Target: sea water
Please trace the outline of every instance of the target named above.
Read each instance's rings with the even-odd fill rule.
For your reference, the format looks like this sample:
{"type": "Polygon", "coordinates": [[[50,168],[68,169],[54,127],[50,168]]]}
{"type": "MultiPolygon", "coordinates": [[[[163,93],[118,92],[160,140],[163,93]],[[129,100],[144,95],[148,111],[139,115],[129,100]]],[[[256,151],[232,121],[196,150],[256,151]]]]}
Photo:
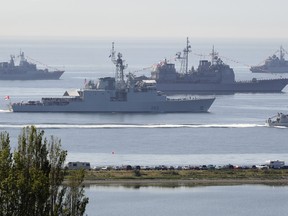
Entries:
{"type": "MultiPolygon", "coordinates": [[[[242,165],[248,165],[261,164],[268,160],[281,160],[288,161],[288,149],[287,145],[288,129],[282,127],[270,128],[265,125],[265,120],[279,112],[288,113],[288,87],[281,93],[240,93],[224,95],[190,95],[194,97],[207,97],[212,96],[217,98],[208,113],[154,114],[121,114],[117,113],[105,114],[57,113],[17,113],[9,112],[8,107],[9,102],[18,102],[30,100],[39,100],[43,97],[62,96],[66,90],[83,88],[85,80],[108,76],[115,76],[115,67],[109,58],[111,47],[111,42],[114,41],[117,52],[121,52],[128,65],[127,72],[132,72],[138,75],[149,75],[151,67],[164,59],[172,61],[178,51],[184,50],[185,38],[181,39],[75,39],[9,39],[1,38],[0,43],[0,62],[9,61],[9,55],[14,53],[16,64],[18,60],[17,55],[22,49],[29,61],[36,60],[39,68],[52,67],[66,70],[60,80],[18,81],[0,81],[0,131],[9,131],[13,148],[17,145],[17,137],[25,125],[35,125],[39,128],[44,129],[47,136],[53,135],[61,138],[62,147],[68,151],[67,161],[88,161],[93,166],[120,165],[199,165],[208,164],[223,165],[227,164],[242,165]],[[11,101],[3,100],[9,94],[11,101]]],[[[288,46],[288,41],[272,40],[250,40],[190,39],[192,48],[190,56],[190,66],[197,67],[199,59],[210,59],[209,55],[213,45],[225,63],[234,68],[236,80],[250,80],[254,77],[270,79],[288,76],[287,74],[252,74],[249,70],[249,65],[257,65],[277,50],[282,43],[284,48],[288,46]]],[[[162,201],[157,200],[156,206],[162,201]]],[[[252,192],[257,189],[252,186],[252,192]]]]}

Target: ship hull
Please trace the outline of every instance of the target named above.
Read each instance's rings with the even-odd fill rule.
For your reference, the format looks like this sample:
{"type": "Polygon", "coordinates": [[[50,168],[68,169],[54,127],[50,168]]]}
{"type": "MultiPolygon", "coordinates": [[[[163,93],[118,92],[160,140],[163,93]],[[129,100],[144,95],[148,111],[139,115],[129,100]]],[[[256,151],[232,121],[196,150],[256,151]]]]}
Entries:
{"type": "Polygon", "coordinates": [[[28,72],[18,73],[0,73],[0,80],[56,80],[60,79],[60,78],[64,72],[64,71],[43,72],[33,71],[26,71],[28,72]]]}
{"type": "Polygon", "coordinates": [[[259,92],[281,92],[288,83],[288,79],[275,79],[271,80],[260,80],[253,82],[249,81],[245,82],[223,83],[219,84],[215,83],[191,83],[185,82],[187,83],[173,82],[169,83],[157,82],[157,89],[161,91],[168,92],[184,92],[188,93],[199,92],[220,93],[222,92],[227,93],[248,92],[254,93],[259,92]]]}
{"type": "Polygon", "coordinates": [[[288,73],[288,68],[287,66],[285,67],[272,67],[268,68],[256,67],[251,67],[250,71],[254,73],[288,73]]]}
{"type": "Polygon", "coordinates": [[[280,127],[278,126],[284,127],[288,127],[288,122],[285,123],[271,122],[266,124],[270,127],[280,127]]]}
{"type": "Polygon", "coordinates": [[[68,112],[91,113],[154,113],[182,113],[187,112],[196,113],[207,112],[210,107],[216,98],[206,98],[204,99],[180,100],[170,100],[154,102],[137,102],[133,103],[125,101],[103,101],[100,103],[94,103],[90,101],[85,101],[71,102],[65,105],[46,105],[42,104],[34,105],[24,104],[18,103],[12,104],[12,108],[13,112],[68,112]]]}

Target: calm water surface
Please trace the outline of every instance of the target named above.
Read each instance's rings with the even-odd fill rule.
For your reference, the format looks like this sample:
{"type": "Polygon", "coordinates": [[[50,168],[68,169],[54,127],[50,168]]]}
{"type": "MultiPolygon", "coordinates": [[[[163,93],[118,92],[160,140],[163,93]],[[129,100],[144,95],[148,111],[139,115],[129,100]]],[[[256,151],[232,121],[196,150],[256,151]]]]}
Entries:
{"type": "Polygon", "coordinates": [[[219,186],[197,187],[187,188],[189,187],[170,188],[148,187],[133,188],[115,187],[99,187],[101,186],[91,187],[86,190],[90,198],[90,202],[87,211],[88,215],[103,216],[109,215],[114,216],[130,216],[134,215],[145,216],[149,215],[166,216],[184,215],[219,216],[227,215],[232,216],[254,215],[255,216],[282,216],[287,214],[288,208],[287,204],[288,198],[288,187],[279,187],[256,185],[243,185],[241,186],[219,186]]]}

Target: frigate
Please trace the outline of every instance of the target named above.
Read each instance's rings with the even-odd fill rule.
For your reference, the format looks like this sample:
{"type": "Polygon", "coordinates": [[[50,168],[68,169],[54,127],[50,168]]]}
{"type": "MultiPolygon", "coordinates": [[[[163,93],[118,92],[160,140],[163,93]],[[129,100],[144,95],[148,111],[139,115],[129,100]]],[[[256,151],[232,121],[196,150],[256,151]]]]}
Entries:
{"type": "Polygon", "coordinates": [[[96,82],[91,81],[87,82],[84,88],[73,92],[66,91],[62,97],[56,98],[42,98],[41,101],[34,101],[11,103],[11,109],[15,112],[94,112],[105,113],[109,112],[130,113],[160,113],[197,112],[207,112],[215,99],[214,97],[206,98],[184,97],[186,98],[171,98],[156,90],[156,81],[152,80],[140,80],[136,81],[134,75],[130,73],[128,74],[127,79],[124,79],[124,71],[127,67],[122,59],[122,54],[118,53],[116,58],[113,42],[112,47],[111,58],[116,67],[115,77],[107,77],[101,78],[96,82]]]}
{"type": "Polygon", "coordinates": [[[199,65],[197,69],[192,68],[188,71],[188,54],[192,50],[187,37],[187,43],[182,55],[180,52],[176,54],[176,59],[181,60],[181,65],[180,72],[176,71],[175,64],[169,62],[165,60],[154,66],[153,70],[152,70],[150,79],[157,81],[157,89],[169,93],[193,93],[197,92],[201,93],[205,92],[214,94],[219,93],[253,92],[281,92],[288,83],[288,78],[264,79],[260,79],[252,78],[251,80],[241,81],[236,81],[234,70],[228,65],[224,63],[216,52],[215,52],[213,47],[211,55],[211,61],[205,60],[200,60],[199,65]]]}
{"type": "Polygon", "coordinates": [[[257,66],[252,66],[250,69],[251,72],[256,73],[288,73],[288,62],[284,57],[286,52],[282,46],[280,46],[280,48],[276,53],[271,56],[270,56],[265,60],[264,64],[257,66]],[[279,57],[276,55],[279,51],[279,57]]]}
{"type": "Polygon", "coordinates": [[[50,71],[46,68],[47,69],[37,69],[37,65],[30,62],[28,62],[24,55],[24,52],[21,51],[19,57],[20,57],[20,61],[19,65],[15,65],[15,61],[14,60],[15,56],[11,55],[11,57],[10,62],[0,62],[0,80],[55,80],[59,79],[64,72],[60,70],[50,71]]]}

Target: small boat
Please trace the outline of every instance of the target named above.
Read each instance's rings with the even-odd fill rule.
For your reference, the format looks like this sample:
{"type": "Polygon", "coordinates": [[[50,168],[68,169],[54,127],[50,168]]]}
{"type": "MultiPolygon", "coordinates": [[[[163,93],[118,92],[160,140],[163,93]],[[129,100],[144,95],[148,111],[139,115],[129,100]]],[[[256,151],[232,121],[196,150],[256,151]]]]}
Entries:
{"type": "Polygon", "coordinates": [[[283,126],[288,127],[288,115],[282,113],[278,113],[278,114],[272,117],[268,118],[269,119],[265,122],[269,125],[268,126],[274,127],[272,126],[283,126]]]}

